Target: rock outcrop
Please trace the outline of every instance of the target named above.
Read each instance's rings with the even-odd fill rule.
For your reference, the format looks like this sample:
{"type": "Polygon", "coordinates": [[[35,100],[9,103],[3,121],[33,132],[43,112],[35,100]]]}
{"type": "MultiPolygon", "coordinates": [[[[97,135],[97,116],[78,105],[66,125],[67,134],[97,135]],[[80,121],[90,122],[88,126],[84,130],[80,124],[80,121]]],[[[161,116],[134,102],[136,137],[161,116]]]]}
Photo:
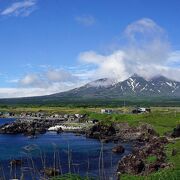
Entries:
{"type": "Polygon", "coordinates": [[[113,154],[114,153],[120,153],[121,154],[125,152],[125,148],[121,145],[119,145],[115,147],[112,149],[113,154]]]}
{"type": "Polygon", "coordinates": [[[47,177],[51,177],[55,176],[60,175],[60,174],[59,170],[52,168],[45,168],[44,171],[44,173],[47,177]]]}
{"type": "Polygon", "coordinates": [[[171,166],[167,163],[166,162],[166,156],[164,148],[165,144],[168,142],[166,138],[165,138],[154,136],[153,137],[152,135],[148,137],[148,141],[146,140],[144,140],[144,145],[140,147],[136,147],[131,154],[130,154],[126,156],[121,159],[118,166],[118,170],[119,174],[127,173],[129,174],[138,175],[136,174],[146,175],[152,172],[154,172],[160,169],[161,168],[165,168],[171,166]],[[148,158],[150,158],[152,157],[154,158],[153,162],[148,162],[148,158]]]}
{"type": "Polygon", "coordinates": [[[175,127],[172,133],[171,136],[174,138],[180,137],[180,124],[178,124],[176,128],[175,127]]]}
{"type": "Polygon", "coordinates": [[[45,120],[35,120],[37,119],[30,120],[23,119],[25,120],[23,120],[21,119],[17,120],[16,121],[9,124],[4,124],[4,125],[0,127],[0,133],[3,134],[23,134],[27,136],[34,136],[39,134],[43,134],[46,133],[47,129],[52,126],[56,125],[58,122],[54,120],[55,121],[45,120]]]}
{"type": "Polygon", "coordinates": [[[114,127],[112,126],[102,125],[99,123],[95,125],[86,132],[86,136],[90,138],[101,139],[101,140],[105,139],[110,141],[112,138],[116,133],[116,131],[114,127]]]}

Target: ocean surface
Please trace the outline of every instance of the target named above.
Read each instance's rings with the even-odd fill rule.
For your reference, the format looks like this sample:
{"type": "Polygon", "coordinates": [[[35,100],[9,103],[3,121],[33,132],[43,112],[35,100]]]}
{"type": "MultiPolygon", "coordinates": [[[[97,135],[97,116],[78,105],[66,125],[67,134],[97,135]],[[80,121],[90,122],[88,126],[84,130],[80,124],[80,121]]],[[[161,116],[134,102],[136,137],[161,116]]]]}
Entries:
{"type": "MultiPolygon", "coordinates": [[[[0,179],[7,179],[25,177],[26,180],[36,179],[40,179],[42,172],[43,167],[50,168],[54,167],[59,170],[62,174],[70,172],[73,173],[77,173],[83,176],[91,176],[97,178],[98,176],[102,176],[106,179],[115,179],[116,170],[118,162],[123,156],[130,153],[132,149],[131,144],[122,144],[125,148],[125,153],[121,155],[112,153],[112,148],[118,145],[113,143],[101,144],[98,140],[87,138],[84,135],[78,136],[72,133],[64,133],[58,134],[55,132],[49,132],[45,134],[40,135],[36,138],[32,139],[22,135],[4,135],[0,134],[0,179]],[[10,166],[10,161],[14,159],[22,160],[22,165],[18,166],[10,166]]],[[[0,119],[0,125],[14,121],[14,119],[0,119]]]]}

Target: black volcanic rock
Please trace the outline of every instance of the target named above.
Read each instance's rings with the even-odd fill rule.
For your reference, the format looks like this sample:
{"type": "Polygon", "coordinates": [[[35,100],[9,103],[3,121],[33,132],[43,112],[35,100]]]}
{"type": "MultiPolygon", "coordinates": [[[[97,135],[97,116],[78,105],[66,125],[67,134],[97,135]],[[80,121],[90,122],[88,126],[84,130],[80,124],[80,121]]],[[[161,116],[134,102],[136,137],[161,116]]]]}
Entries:
{"type": "Polygon", "coordinates": [[[180,125],[179,123],[175,129],[174,127],[174,129],[171,136],[175,138],[180,137],[180,125]]]}
{"type": "Polygon", "coordinates": [[[165,146],[167,143],[168,142],[167,139],[160,137],[154,136],[150,134],[149,134],[151,138],[147,141],[144,141],[144,145],[140,147],[137,147],[132,153],[128,155],[123,157],[119,162],[118,166],[118,170],[119,174],[129,174],[138,175],[136,174],[146,175],[164,168],[169,168],[171,165],[167,163],[167,159],[165,151],[165,146]],[[154,162],[149,162],[147,159],[152,156],[156,158],[155,159],[154,162]]]}
{"type": "Polygon", "coordinates": [[[114,153],[124,153],[125,151],[124,147],[121,145],[119,145],[115,147],[112,149],[113,154],[114,153]]]}

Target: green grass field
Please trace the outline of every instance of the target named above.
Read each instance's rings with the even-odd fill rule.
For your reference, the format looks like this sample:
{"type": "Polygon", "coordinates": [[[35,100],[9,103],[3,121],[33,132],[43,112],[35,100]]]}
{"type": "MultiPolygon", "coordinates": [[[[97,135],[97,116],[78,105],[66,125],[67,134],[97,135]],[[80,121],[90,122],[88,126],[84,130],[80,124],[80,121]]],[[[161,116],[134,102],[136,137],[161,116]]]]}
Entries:
{"type": "Polygon", "coordinates": [[[152,125],[157,132],[161,135],[169,131],[172,131],[175,126],[179,123],[180,123],[180,112],[175,112],[171,110],[169,111],[153,111],[152,113],[142,114],[115,114],[111,115],[94,113],[90,113],[90,117],[93,119],[97,119],[101,120],[102,123],[106,124],[124,122],[128,122],[129,124],[130,125],[135,126],[141,123],[148,123],[152,125]]]}
{"type": "MultiPolygon", "coordinates": [[[[162,136],[166,133],[171,132],[175,128],[177,124],[180,124],[180,115],[179,108],[153,108],[153,109],[152,113],[146,114],[115,114],[111,115],[103,114],[91,113],[89,117],[99,119],[102,123],[107,124],[123,122],[127,122],[132,126],[136,126],[141,123],[146,123],[151,124],[158,133],[162,136]]],[[[148,176],[140,176],[124,175],[120,178],[123,180],[130,180],[128,179],[137,180],[179,180],[180,178],[180,139],[178,140],[174,140],[167,145],[166,148],[167,157],[167,161],[172,164],[172,168],[164,170],[161,170],[148,176]],[[179,152],[174,156],[172,156],[172,150],[175,149],[179,152]]],[[[148,161],[154,161],[153,157],[149,157],[148,161]]]]}

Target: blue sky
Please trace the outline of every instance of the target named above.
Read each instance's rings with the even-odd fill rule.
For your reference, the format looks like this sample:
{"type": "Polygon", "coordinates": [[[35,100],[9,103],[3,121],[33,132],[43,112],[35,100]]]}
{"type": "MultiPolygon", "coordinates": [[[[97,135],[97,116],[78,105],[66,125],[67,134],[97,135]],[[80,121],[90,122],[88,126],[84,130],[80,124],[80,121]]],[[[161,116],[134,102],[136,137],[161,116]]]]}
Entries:
{"type": "Polygon", "coordinates": [[[159,73],[172,78],[176,80],[180,80],[180,23],[179,19],[180,15],[180,0],[174,0],[100,0],[96,1],[84,0],[0,0],[0,59],[1,63],[0,70],[0,97],[13,97],[37,95],[49,94],[66,90],[82,85],[89,81],[103,77],[115,78],[121,81],[137,71],[142,75],[148,78],[159,73]],[[150,64],[152,68],[147,73],[146,70],[150,64]],[[176,76],[179,72],[179,77],[176,76]]]}

